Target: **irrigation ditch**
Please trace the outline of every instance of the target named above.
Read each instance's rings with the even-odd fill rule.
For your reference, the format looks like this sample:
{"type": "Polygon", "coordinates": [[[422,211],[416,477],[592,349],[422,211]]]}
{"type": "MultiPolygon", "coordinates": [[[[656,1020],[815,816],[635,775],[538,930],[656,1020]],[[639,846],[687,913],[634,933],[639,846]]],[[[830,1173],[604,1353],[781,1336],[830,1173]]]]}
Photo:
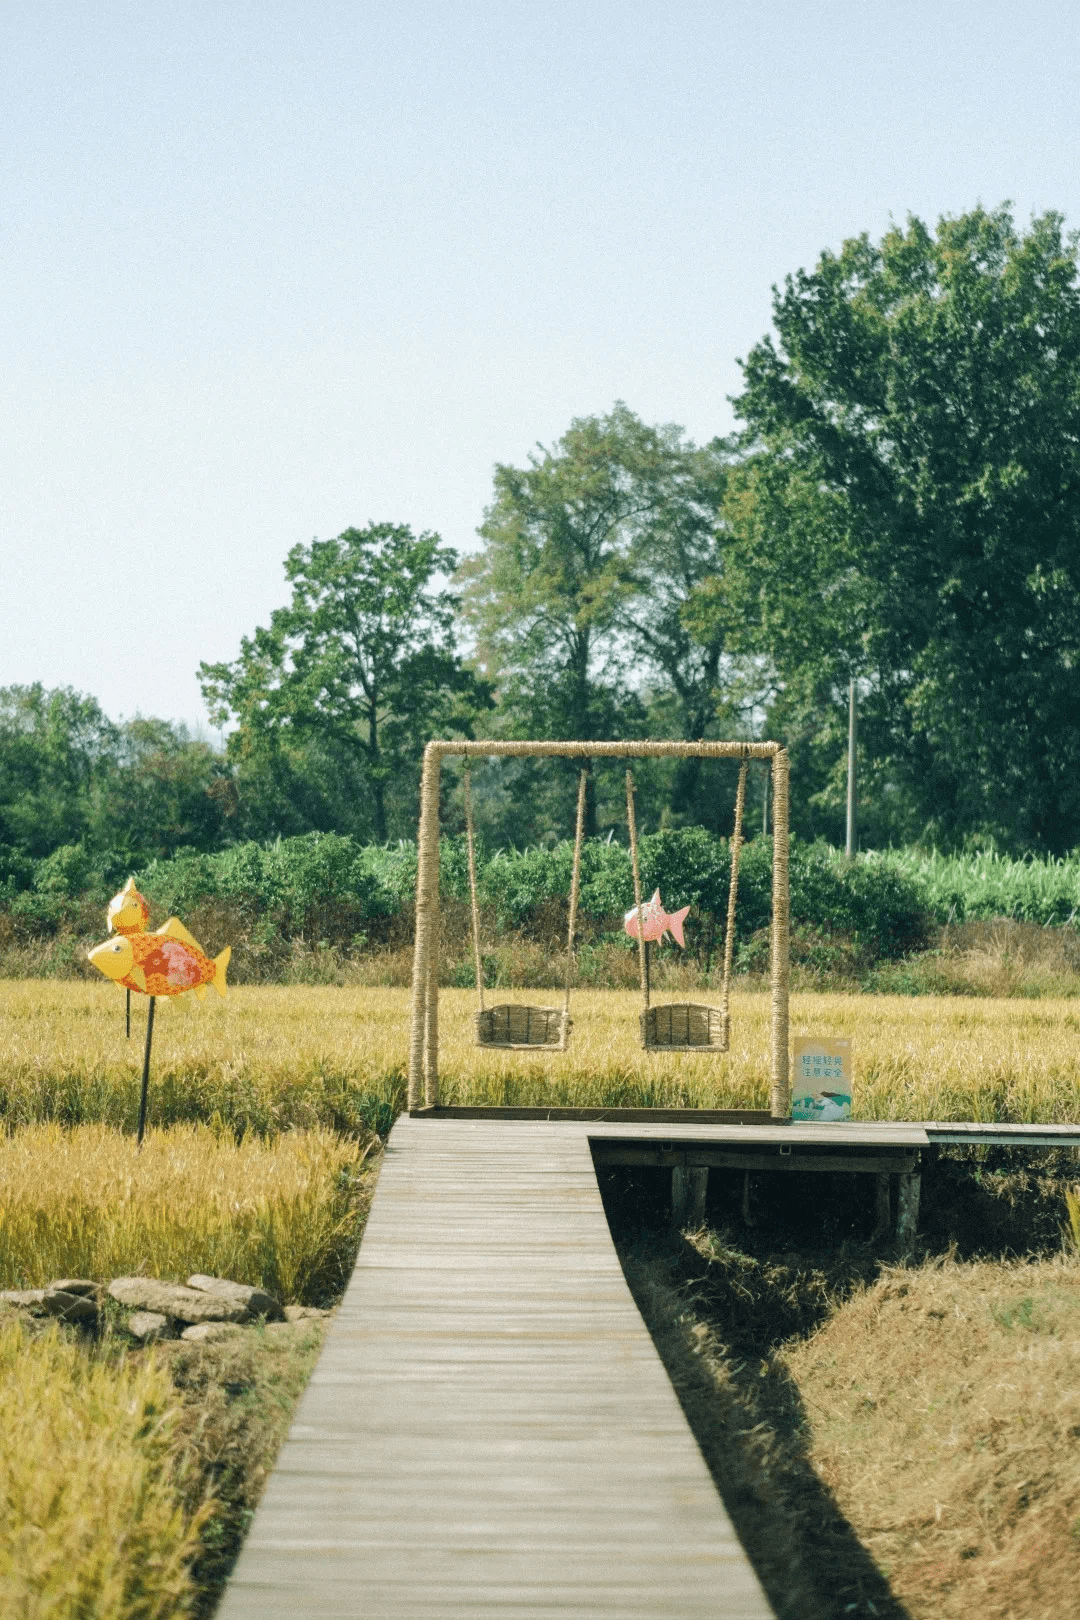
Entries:
{"type": "Polygon", "coordinates": [[[1069,1613],[1080,1585],[1080,1468],[1073,1391],[1080,1366],[1080,1268],[1066,1194],[1079,1178],[1076,1150],[941,1148],[924,1157],[922,1211],[916,1244],[905,1253],[876,1235],[873,1176],[766,1174],[753,1175],[749,1203],[741,1171],[711,1171],[705,1223],[695,1231],[672,1228],[669,1170],[600,1166],[601,1194],[625,1274],[718,1488],[780,1620],[838,1620],[842,1617],[1048,1616],[1069,1613]],[[999,1408],[982,1389],[1000,1376],[999,1408]]]}

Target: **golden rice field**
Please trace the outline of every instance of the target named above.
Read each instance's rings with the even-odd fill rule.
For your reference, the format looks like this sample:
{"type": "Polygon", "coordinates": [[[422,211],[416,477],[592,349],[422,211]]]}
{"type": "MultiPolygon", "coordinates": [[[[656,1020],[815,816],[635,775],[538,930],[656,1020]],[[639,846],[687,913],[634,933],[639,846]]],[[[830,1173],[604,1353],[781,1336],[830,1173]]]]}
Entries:
{"type": "MultiPolygon", "coordinates": [[[[161,1004],[155,1029],[150,1102],[152,1126],[202,1120],[217,1128],[271,1135],[282,1129],[323,1127],[363,1136],[369,1126],[385,1131],[404,1103],[410,993],[394,988],[252,987],[233,990],[225,1002],[161,1004]]],[[[801,993],[791,997],[791,1033],[849,1036],[855,1041],[855,1112],[863,1118],[1070,1121],[1080,1114],[1080,1006],[1075,999],[1006,1000],[801,993]]],[[[575,994],[570,1050],[544,1057],[480,1051],[472,1043],[473,993],[446,989],[440,993],[441,1101],[517,1105],[767,1107],[769,996],[744,990],[732,996],[732,1051],[724,1056],[647,1054],[638,1046],[638,997],[630,992],[592,991],[575,994]]],[[[144,1008],[137,1004],[131,1040],[124,1040],[122,997],[112,986],[78,982],[12,981],[0,983],[0,1109],[9,1127],[37,1121],[102,1122],[133,1131],[137,1116],[144,1008]]],[[[530,992],[535,1002],[557,1001],[551,992],[530,992]]]]}
{"type": "Polygon", "coordinates": [[[138,1152],[132,1137],[100,1123],[66,1128],[50,1123],[29,1125],[0,1138],[0,1288],[37,1287],[62,1276],[104,1279],[136,1272],[179,1282],[196,1270],[263,1287],[284,1303],[311,1303],[343,1286],[354,1259],[363,1196],[360,1144],[320,1129],[282,1134],[275,1142],[249,1135],[240,1142],[200,1125],[150,1132],[138,1152]]]}
{"type": "Polygon", "coordinates": [[[162,1620],[187,1613],[191,1585],[188,1573],[210,1505],[189,1512],[184,1503],[180,1412],[168,1371],[149,1360],[115,1363],[91,1354],[56,1328],[33,1338],[19,1321],[0,1322],[0,1500],[4,1505],[0,1550],[0,1614],[21,1620],[74,1620],[109,1615],[120,1620],[162,1620]]]}

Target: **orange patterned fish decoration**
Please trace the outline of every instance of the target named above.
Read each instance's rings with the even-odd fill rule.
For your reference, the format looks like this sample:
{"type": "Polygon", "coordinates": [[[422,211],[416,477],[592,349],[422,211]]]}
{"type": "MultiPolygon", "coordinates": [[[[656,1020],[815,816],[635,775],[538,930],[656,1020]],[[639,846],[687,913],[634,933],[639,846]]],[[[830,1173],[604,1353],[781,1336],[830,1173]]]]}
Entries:
{"type": "Polygon", "coordinates": [[[200,1001],[205,997],[207,985],[212,985],[221,997],[226,994],[226,969],[232,952],[228,945],[215,959],[210,959],[178,919],[173,917],[155,932],[127,932],[96,947],[89,953],[89,960],[108,978],[129,989],[152,996],[177,996],[192,990],[200,1001]]]}

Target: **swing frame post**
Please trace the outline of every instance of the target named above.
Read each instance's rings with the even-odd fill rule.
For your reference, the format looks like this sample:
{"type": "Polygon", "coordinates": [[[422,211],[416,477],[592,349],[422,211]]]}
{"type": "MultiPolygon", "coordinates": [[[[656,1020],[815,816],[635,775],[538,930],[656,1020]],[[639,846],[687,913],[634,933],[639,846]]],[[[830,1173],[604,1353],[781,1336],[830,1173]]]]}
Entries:
{"type": "Polygon", "coordinates": [[[690,758],[758,760],[771,763],[773,861],[771,949],[770,1080],[770,1112],[776,1119],[790,1117],[789,999],[790,963],[789,848],[789,761],[785,750],[779,742],[681,741],[584,742],[574,741],[434,740],[425,747],[422,770],[408,1084],[408,1109],[415,1113],[421,1106],[438,1107],[439,803],[442,758],[447,757],[473,758],[520,757],[581,759],[690,758]]]}

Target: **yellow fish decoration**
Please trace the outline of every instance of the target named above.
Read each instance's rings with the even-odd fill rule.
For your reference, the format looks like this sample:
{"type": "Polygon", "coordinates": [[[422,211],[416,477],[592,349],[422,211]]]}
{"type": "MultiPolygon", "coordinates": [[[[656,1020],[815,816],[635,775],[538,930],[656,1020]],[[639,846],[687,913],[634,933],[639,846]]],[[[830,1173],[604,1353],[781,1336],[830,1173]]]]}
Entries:
{"type": "Polygon", "coordinates": [[[106,914],[107,925],[110,932],[126,935],[144,932],[148,924],[150,912],[149,902],[137,889],[133,878],[129,877],[122,889],[110,902],[106,914]]]}

